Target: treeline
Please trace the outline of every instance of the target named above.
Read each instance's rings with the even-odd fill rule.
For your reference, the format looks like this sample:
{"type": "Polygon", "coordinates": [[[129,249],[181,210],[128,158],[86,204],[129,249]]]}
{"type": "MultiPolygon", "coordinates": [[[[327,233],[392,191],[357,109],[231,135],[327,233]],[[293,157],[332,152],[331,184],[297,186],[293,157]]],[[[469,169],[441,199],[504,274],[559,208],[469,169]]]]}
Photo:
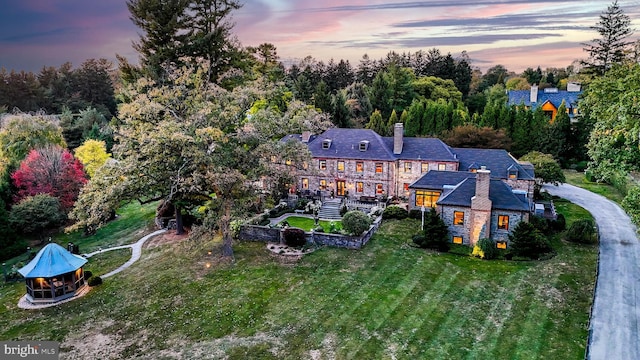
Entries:
{"type": "Polygon", "coordinates": [[[105,59],[88,59],[80,67],[74,69],[72,63],[65,63],[58,68],[50,66],[44,67],[39,73],[0,69],[0,113],[17,111],[26,112],[43,112],[47,114],[59,114],[66,112],[77,113],[88,108],[94,108],[109,119],[117,114],[117,106],[114,91],[114,82],[117,72],[112,63],[105,59]]]}

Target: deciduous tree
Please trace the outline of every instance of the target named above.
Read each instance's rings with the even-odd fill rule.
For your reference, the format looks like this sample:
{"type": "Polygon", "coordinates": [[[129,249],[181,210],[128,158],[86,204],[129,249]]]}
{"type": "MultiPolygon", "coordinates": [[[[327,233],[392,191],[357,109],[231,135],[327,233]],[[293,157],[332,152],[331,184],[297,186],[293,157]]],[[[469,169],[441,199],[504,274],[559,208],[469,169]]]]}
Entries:
{"type": "Polygon", "coordinates": [[[79,147],[75,151],[75,156],[83,165],[85,170],[89,177],[93,177],[97,169],[101,167],[111,156],[106,150],[106,146],[104,141],[88,139],[79,147]]]}
{"type": "Polygon", "coordinates": [[[59,199],[62,208],[67,210],[72,207],[82,186],[87,182],[82,165],[70,152],[58,146],[48,146],[32,150],[11,177],[17,190],[14,200],[17,203],[27,197],[39,194],[48,194],[59,199]]]}

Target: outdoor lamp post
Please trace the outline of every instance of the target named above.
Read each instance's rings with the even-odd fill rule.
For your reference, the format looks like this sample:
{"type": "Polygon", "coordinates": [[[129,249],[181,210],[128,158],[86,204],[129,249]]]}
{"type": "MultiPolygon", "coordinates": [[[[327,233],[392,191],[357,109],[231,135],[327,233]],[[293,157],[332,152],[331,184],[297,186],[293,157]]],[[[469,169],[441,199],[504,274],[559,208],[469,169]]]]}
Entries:
{"type": "Polygon", "coordinates": [[[425,208],[423,204],[421,207],[421,216],[422,214],[421,219],[422,219],[421,224],[421,230],[424,231],[424,218],[425,208]]]}
{"type": "Polygon", "coordinates": [[[6,263],[2,263],[3,272],[3,276],[6,283],[7,280],[6,265],[6,263]]]}

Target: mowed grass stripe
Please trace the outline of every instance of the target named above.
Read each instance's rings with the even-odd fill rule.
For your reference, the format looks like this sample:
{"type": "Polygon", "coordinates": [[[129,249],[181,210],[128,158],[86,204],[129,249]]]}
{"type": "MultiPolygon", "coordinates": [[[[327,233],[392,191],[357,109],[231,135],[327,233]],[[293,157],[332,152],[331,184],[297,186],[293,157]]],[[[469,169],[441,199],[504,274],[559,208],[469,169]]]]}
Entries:
{"type": "MultiPolygon", "coordinates": [[[[390,325],[386,322],[396,311],[420,281],[418,274],[422,269],[423,258],[419,258],[413,265],[410,271],[406,272],[394,288],[389,288],[386,294],[382,294],[377,300],[377,305],[370,310],[367,314],[363,314],[365,317],[370,319],[364,328],[368,336],[362,339],[353,350],[349,351],[347,358],[367,358],[362,356],[357,356],[362,347],[372,342],[379,342],[375,335],[383,324],[390,325]]],[[[366,348],[370,351],[376,348],[372,345],[366,348]]],[[[388,330],[390,326],[385,327],[388,330]]]]}
{"type": "Polygon", "coordinates": [[[431,304],[436,305],[442,293],[440,290],[445,284],[449,284],[454,281],[456,274],[444,271],[442,264],[435,263],[430,259],[419,263],[392,292],[389,296],[381,301],[381,305],[372,312],[370,323],[374,326],[367,326],[366,331],[369,336],[359,343],[356,349],[350,352],[346,358],[373,358],[376,354],[387,353],[394,351],[404,351],[407,339],[415,337],[416,332],[435,309],[431,304]],[[424,264],[429,264],[429,266],[438,265],[440,272],[435,281],[429,281],[427,285],[420,273],[426,273],[424,264]],[[394,295],[398,290],[402,291],[398,295],[394,295]],[[392,304],[394,308],[389,308],[388,304],[392,304]]]}
{"type": "Polygon", "coordinates": [[[496,348],[500,347],[505,336],[513,336],[513,334],[504,334],[505,325],[511,321],[512,315],[525,284],[524,278],[527,273],[526,271],[518,271],[511,274],[496,285],[499,289],[495,297],[491,300],[492,305],[470,349],[467,354],[466,358],[470,360],[485,358],[494,359],[492,355],[496,348]],[[517,284],[512,289],[508,286],[511,284],[517,284]]]}

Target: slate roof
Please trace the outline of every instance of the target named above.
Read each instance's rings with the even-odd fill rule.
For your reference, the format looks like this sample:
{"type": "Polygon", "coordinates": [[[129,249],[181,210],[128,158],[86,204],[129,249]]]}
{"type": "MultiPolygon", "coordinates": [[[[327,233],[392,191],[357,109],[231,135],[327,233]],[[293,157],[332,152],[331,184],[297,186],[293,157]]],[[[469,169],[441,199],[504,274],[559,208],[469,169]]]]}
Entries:
{"type": "Polygon", "coordinates": [[[372,130],[368,129],[353,129],[333,128],[327,130],[308,143],[308,147],[311,153],[314,158],[335,158],[394,161],[393,148],[389,149],[386,145],[382,137],[372,130]],[[369,141],[368,148],[366,151],[360,151],[359,146],[361,141],[369,141]],[[325,139],[331,140],[331,146],[327,149],[323,149],[323,143],[325,139]]]}
{"type": "Polygon", "coordinates": [[[419,189],[442,190],[445,185],[455,185],[460,183],[467,178],[475,179],[476,174],[474,173],[463,171],[442,171],[432,170],[411,184],[410,183],[409,188],[419,189]]]}
{"type": "MultiPolygon", "coordinates": [[[[457,160],[450,147],[437,138],[424,138],[404,137],[402,153],[397,155],[393,154],[393,137],[382,137],[372,130],[366,129],[354,129],[332,128],[319,135],[313,135],[307,145],[313,157],[322,158],[336,158],[393,161],[398,159],[405,160],[423,160],[455,162],[457,160]],[[361,141],[369,141],[367,151],[361,151],[359,147],[361,141]],[[329,149],[322,148],[324,139],[332,140],[329,149]]],[[[292,140],[301,141],[301,134],[293,134],[283,137],[280,141],[287,141],[292,140]]]]}
{"type": "MultiPolygon", "coordinates": [[[[564,100],[567,107],[577,107],[578,99],[582,91],[573,92],[575,91],[558,90],[557,92],[544,92],[544,88],[538,91],[537,100],[535,103],[531,103],[530,98],[531,94],[530,90],[508,90],[508,105],[524,105],[535,109],[547,102],[551,102],[556,108],[559,108],[563,100],[564,100]]],[[[571,112],[569,115],[574,116],[571,112]]]]}
{"type": "MultiPolygon", "coordinates": [[[[513,193],[511,188],[499,179],[491,179],[489,191],[489,197],[492,202],[492,209],[510,210],[517,211],[529,211],[529,207],[527,203],[523,202],[522,198],[513,193]]],[[[443,194],[437,202],[438,205],[469,207],[471,206],[471,199],[475,194],[476,183],[474,178],[466,178],[451,191],[443,194]]]]}
{"type": "MultiPolygon", "coordinates": [[[[447,162],[457,161],[449,146],[439,139],[435,138],[405,137],[403,139],[403,143],[402,154],[394,155],[396,159],[405,160],[420,160],[443,161],[449,161],[447,162]]],[[[394,144],[393,137],[383,137],[386,146],[393,152],[394,144]]]]}
{"type": "Polygon", "coordinates": [[[506,179],[508,176],[508,170],[510,167],[515,168],[518,172],[518,179],[523,180],[533,180],[534,176],[530,173],[534,170],[526,171],[522,165],[505,150],[501,149],[486,149],[464,148],[453,148],[452,151],[456,154],[459,161],[459,171],[466,171],[475,166],[484,166],[491,171],[492,178],[497,178],[506,179]]]}
{"type": "Polygon", "coordinates": [[[49,243],[39,251],[32,261],[17,271],[26,278],[33,278],[42,277],[49,278],[74,271],[83,266],[87,261],[87,259],[71,253],[61,246],[55,243],[49,243]]]}

